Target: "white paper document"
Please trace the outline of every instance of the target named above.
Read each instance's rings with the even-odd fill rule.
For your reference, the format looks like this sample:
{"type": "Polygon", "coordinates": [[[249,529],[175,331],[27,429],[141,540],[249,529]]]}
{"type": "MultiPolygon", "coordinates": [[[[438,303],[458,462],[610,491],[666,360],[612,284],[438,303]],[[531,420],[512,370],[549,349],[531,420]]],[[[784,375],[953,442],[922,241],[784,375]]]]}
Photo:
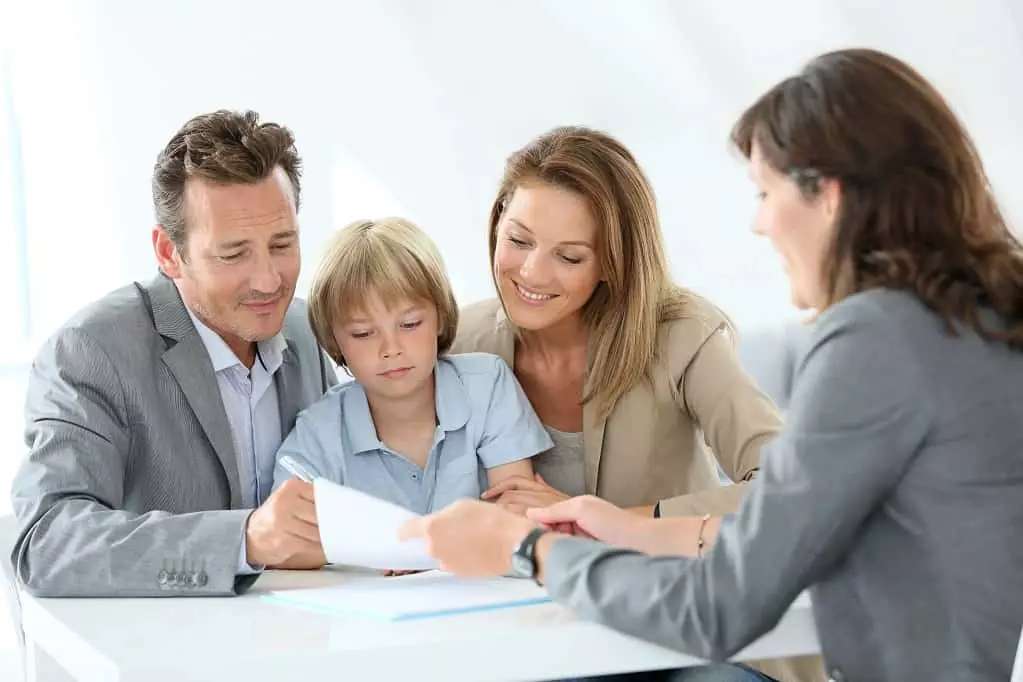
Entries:
{"type": "Polygon", "coordinates": [[[322,612],[395,621],[419,619],[545,603],[551,601],[546,592],[531,581],[511,578],[476,579],[462,578],[439,571],[430,572],[399,577],[354,577],[339,584],[326,587],[273,591],[265,597],[272,601],[285,603],[322,612]]]}
{"type": "Polygon", "coordinates": [[[381,569],[411,570],[436,568],[438,563],[427,555],[424,542],[420,540],[400,541],[398,537],[399,528],[418,515],[403,508],[348,487],[339,485],[322,478],[316,478],[313,483],[316,509],[321,541],[329,563],[381,569]]]}

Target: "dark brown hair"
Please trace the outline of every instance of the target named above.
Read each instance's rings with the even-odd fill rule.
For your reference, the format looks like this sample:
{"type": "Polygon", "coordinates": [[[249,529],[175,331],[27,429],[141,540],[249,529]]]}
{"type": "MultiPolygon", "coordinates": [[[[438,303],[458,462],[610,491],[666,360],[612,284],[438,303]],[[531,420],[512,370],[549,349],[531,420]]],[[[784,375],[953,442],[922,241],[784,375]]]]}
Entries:
{"type": "Polygon", "coordinates": [[[689,294],[672,283],[653,188],[633,155],[621,142],[606,133],[582,127],[558,127],[540,136],[510,156],[490,212],[489,229],[490,264],[493,272],[499,222],[516,189],[533,181],[573,192],[586,201],[598,226],[596,250],[603,278],[582,310],[582,318],[591,335],[587,388],[582,402],[595,401],[598,414],[606,417],[621,397],[650,372],[656,353],[659,323],[684,316],[688,308],[689,294]]]}
{"type": "Polygon", "coordinates": [[[985,338],[1005,341],[1015,348],[1023,348],[1023,251],[998,207],[977,150],[968,133],[939,92],[913,68],[888,54],[862,48],[830,52],[812,60],[800,73],[777,84],[741,115],[732,132],[732,141],[748,159],[755,144],[765,164],[793,179],[808,200],[817,196],[821,179],[837,180],[842,190],[835,235],[825,262],[825,298],[827,307],[854,293],[877,286],[911,291],[942,318],[951,333],[962,323],[985,338]],[[992,308],[1005,320],[1005,331],[990,329],[978,316],[981,308],[992,308]]]}
{"type": "Polygon", "coordinates": [[[184,202],[186,181],[191,177],[218,184],[252,184],[266,179],[280,165],[292,183],[296,212],[299,205],[301,165],[291,130],[274,123],[260,123],[258,114],[252,111],[240,112],[219,110],[191,118],[173,137],[159,155],[153,171],[152,188],[156,221],[162,226],[183,257],[186,253],[187,229],[184,202]]]}

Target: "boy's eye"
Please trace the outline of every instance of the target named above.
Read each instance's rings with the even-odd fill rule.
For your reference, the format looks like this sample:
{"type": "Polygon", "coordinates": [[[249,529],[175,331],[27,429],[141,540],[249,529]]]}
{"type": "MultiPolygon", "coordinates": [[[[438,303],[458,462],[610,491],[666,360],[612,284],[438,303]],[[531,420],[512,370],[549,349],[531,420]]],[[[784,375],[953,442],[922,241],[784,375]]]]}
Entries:
{"type": "Polygon", "coordinates": [[[403,322],[401,326],[406,329],[413,329],[421,325],[421,320],[417,320],[413,321],[409,321],[403,322]]]}
{"type": "Polygon", "coordinates": [[[368,331],[358,330],[353,332],[352,330],[351,335],[353,338],[360,339],[368,337],[371,333],[368,331]]]}

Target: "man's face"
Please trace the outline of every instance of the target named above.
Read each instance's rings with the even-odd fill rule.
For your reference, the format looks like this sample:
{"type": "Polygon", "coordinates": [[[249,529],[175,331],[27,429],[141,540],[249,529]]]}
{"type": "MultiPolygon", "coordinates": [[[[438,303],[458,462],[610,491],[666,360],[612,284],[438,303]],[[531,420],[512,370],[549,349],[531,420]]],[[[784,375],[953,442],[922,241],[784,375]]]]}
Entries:
{"type": "Polygon", "coordinates": [[[220,335],[243,362],[251,355],[253,342],[273,337],[281,330],[286,312],[293,297],[300,269],[300,252],[295,205],[290,179],[279,167],[271,176],[257,183],[220,185],[191,178],[186,185],[185,204],[187,219],[185,254],[165,242],[161,248],[160,227],[154,232],[154,244],[164,272],[176,283],[186,304],[199,319],[220,335]]]}

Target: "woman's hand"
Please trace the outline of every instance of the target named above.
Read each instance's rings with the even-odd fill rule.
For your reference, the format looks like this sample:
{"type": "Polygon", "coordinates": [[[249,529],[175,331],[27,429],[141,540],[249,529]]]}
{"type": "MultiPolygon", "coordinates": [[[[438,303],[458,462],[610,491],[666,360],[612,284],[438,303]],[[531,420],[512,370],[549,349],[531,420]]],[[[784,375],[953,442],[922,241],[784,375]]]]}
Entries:
{"type": "Polygon", "coordinates": [[[546,508],[530,508],[526,514],[528,518],[550,529],[574,535],[591,538],[614,545],[640,549],[646,544],[646,537],[649,533],[652,519],[647,519],[594,496],[578,496],[546,508]]]}
{"type": "Polygon", "coordinates": [[[547,507],[570,499],[568,495],[548,485],[540,475],[536,474],[533,478],[515,476],[505,479],[483,493],[481,498],[486,501],[492,501],[512,512],[521,515],[525,514],[528,509],[538,507],[547,507]]]}
{"type": "Polygon", "coordinates": [[[495,505],[473,500],[458,500],[437,513],[413,519],[400,529],[399,536],[402,540],[420,538],[425,541],[427,553],[439,561],[442,570],[470,577],[500,576],[510,572],[512,552],[536,524],[495,505]]]}
{"type": "Polygon", "coordinates": [[[617,507],[595,496],[579,496],[545,509],[529,509],[526,517],[548,528],[562,533],[591,538],[609,544],[632,549],[652,555],[696,556],[700,554],[700,541],[702,537],[705,552],[714,543],[722,518],[680,517],[657,519],[645,517],[617,507]]]}

